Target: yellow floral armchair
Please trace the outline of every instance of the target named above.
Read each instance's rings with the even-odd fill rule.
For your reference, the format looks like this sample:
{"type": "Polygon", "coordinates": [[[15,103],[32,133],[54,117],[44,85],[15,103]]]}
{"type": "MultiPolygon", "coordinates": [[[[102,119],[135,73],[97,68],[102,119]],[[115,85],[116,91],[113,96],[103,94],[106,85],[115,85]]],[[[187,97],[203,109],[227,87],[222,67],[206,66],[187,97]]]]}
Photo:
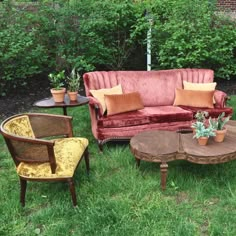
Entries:
{"type": "Polygon", "coordinates": [[[75,207],[77,203],[73,178],[75,171],[84,156],[87,172],[89,172],[89,164],[88,141],[86,138],[78,137],[73,137],[72,124],[72,117],[66,116],[48,114],[38,113],[29,113],[27,114],[20,114],[7,118],[1,125],[1,133],[4,137],[7,146],[16,166],[16,170],[20,180],[21,191],[20,194],[20,201],[23,207],[25,204],[25,197],[27,182],[27,180],[34,181],[63,181],[68,182],[73,204],[75,207]]]}

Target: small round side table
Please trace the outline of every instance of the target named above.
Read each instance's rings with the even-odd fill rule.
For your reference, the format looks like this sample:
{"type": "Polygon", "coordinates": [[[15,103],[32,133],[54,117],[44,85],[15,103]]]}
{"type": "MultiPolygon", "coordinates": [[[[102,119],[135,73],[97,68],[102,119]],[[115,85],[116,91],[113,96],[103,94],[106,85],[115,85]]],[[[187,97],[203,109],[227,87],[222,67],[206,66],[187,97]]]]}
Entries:
{"type": "Polygon", "coordinates": [[[52,97],[41,99],[43,100],[36,101],[33,105],[33,106],[41,108],[54,108],[59,107],[63,108],[63,114],[66,115],[67,115],[67,107],[70,107],[81,106],[89,103],[89,98],[86,98],[88,97],[78,95],[77,100],[78,101],[70,101],[68,96],[66,93],[64,100],[64,102],[59,103],[55,103],[52,97]]]}

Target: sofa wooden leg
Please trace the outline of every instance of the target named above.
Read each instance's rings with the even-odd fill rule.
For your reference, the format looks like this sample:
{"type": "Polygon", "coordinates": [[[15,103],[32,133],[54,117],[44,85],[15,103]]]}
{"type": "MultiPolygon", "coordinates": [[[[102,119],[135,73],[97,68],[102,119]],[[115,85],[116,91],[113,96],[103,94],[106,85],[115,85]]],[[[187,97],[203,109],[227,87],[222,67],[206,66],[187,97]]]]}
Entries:
{"type": "Polygon", "coordinates": [[[76,196],[74,183],[73,179],[69,179],[68,181],[69,185],[69,187],[72,199],[73,205],[73,206],[77,206],[77,201],[76,196]]]}
{"type": "Polygon", "coordinates": [[[21,178],[20,179],[20,202],[23,208],[25,205],[25,197],[27,185],[27,181],[21,178]]]}
{"type": "Polygon", "coordinates": [[[100,152],[103,152],[103,141],[102,140],[98,140],[98,144],[100,152]]]}

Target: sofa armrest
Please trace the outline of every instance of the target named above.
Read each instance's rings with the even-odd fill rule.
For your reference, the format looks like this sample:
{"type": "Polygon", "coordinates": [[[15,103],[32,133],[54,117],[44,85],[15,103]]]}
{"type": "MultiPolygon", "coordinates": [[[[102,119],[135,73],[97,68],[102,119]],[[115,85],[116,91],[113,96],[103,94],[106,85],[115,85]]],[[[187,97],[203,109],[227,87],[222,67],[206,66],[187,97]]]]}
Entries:
{"type": "Polygon", "coordinates": [[[219,90],[215,90],[214,96],[215,100],[216,104],[215,102],[215,107],[218,108],[224,108],[226,105],[227,100],[231,99],[230,98],[225,92],[219,90]]]}
{"type": "Polygon", "coordinates": [[[101,105],[97,99],[91,96],[87,97],[89,98],[89,105],[93,108],[95,109],[96,118],[98,119],[103,116],[103,110],[101,105]]]}

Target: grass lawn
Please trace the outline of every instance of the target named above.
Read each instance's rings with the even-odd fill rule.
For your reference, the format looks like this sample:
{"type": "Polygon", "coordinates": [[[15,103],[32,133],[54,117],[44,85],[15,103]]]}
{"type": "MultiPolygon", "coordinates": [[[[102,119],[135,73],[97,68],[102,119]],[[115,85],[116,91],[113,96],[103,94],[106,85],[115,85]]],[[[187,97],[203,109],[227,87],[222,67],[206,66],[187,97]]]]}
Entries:
{"type": "MultiPolygon", "coordinates": [[[[109,143],[105,145],[103,153],[99,153],[98,146],[92,135],[91,130],[88,106],[67,109],[69,115],[73,115],[74,135],[88,137],[90,142],[89,146],[91,171],[90,176],[86,175],[84,160],[77,170],[75,178],[78,206],[73,208],[68,186],[64,183],[46,183],[28,182],[28,188],[26,194],[26,205],[23,209],[19,202],[19,182],[13,162],[8,152],[2,137],[0,137],[0,187],[1,191],[0,200],[0,234],[9,236],[20,235],[24,236],[31,235],[61,236],[70,235],[82,236],[115,235],[120,236],[127,235],[156,236],[179,235],[183,236],[202,235],[236,235],[236,229],[235,225],[236,215],[236,161],[217,165],[202,165],[194,164],[183,161],[176,161],[169,163],[167,189],[163,192],[160,188],[159,164],[141,162],[140,170],[136,168],[134,158],[130,152],[128,143],[109,143]]],[[[36,109],[37,112],[62,114],[62,109],[36,109]]],[[[236,111],[236,96],[232,96],[229,103],[236,111]]]]}

